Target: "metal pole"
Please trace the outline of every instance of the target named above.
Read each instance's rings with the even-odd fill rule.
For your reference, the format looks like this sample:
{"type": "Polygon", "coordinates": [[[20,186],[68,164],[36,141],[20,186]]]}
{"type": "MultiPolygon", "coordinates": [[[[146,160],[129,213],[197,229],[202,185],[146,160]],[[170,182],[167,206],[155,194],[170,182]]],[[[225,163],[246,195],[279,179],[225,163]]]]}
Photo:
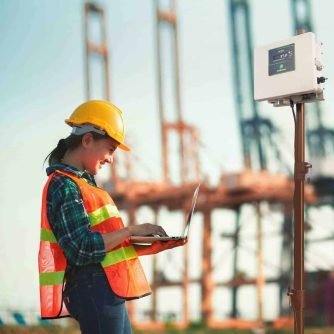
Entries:
{"type": "Polygon", "coordinates": [[[257,275],[256,282],[257,288],[258,310],[258,319],[261,323],[262,325],[263,321],[263,292],[265,280],[264,281],[263,262],[262,239],[262,222],[260,202],[256,202],[257,222],[257,234],[256,232],[257,248],[256,254],[257,260],[257,275]]]}
{"type": "MultiPolygon", "coordinates": [[[[233,265],[233,278],[235,279],[237,275],[238,271],[238,263],[239,243],[240,222],[241,208],[242,207],[238,207],[236,211],[236,224],[233,243],[234,250],[233,265]]],[[[238,286],[233,286],[232,291],[232,304],[231,317],[235,319],[236,318],[238,317],[237,300],[238,286]]]]}
{"type": "Polygon", "coordinates": [[[292,272],[293,268],[293,207],[293,203],[289,202],[283,204],[284,208],[284,219],[282,229],[282,233],[283,239],[282,241],[280,265],[281,270],[280,275],[279,289],[280,311],[280,315],[285,315],[290,314],[290,306],[286,302],[285,296],[286,294],[286,287],[292,282],[293,274],[292,272]]]}
{"type": "Polygon", "coordinates": [[[201,307],[202,319],[207,325],[211,323],[212,317],[212,294],[213,290],[212,269],[212,262],[211,258],[212,250],[212,238],[211,215],[211,210],[207,209],[203,213],[204,220],[203,225],[202,255],[202,296],[201,307]]]}
{"type": "Polygon", "coordinates": [[[162,156],[163,178],[164,182],[169,182],[169,168],[167,158],[167,130],[165,122],[164,110],[163,89],[162,71],[161,48],[161,40],[160,35],[161,23],[162,19],[160,14],[159,5],[159,0],[154,0],[153,4],[154,4],[155,8],[156,20],[156,57],[157,71],[158,89],[159,111],[160,123],[162,146],[162,156]]]}
{"type": "MultiPolygon", "coordinates": [[[[188,246],[188,242],[187,244],[183,246],[184,256],[184,262],[183,283],[183,322],[185,326],[188,326],[189,322],[189,266],[188,251],[189,253],[188,246]]],[[[186,212],[184,209],[184,217],[186,217],[186,212]]],[[[186,221],[185,218],[184,221],[186,221]]]]}
{"type": "Polygon", "coordinates": [[[174,72],[175,88],[176,108],[178,120],[179,130],[178,128],[179,138],[180,151],[181,165],[181,182],[185,183],[188,172],[187,167],[185,156],[184,129],[184,125],[181,104],[180,79],[179,51],[178,40],[178,31],[176,15],[176,0],[173,0],[172,11],[174,17],[174,21],[172,25],[173,29],[174,43],[174,72]]]}
{"type": "Polygon", "coordinates": [[[86,86],[85,88],[86,92],[86,99],[89,100],[90,98],[90,75],[89,56],[89,44],[88,27],[88,23],[89,7],[88,3],[85,3],[84,18],[84,26],[85,46],[85,62],[86,86]]]}
{"type": "Polygon", "coordinates": [[[103,43],[102,41],[101,49],[101,53],[103,57],[104,65],[104,70],[105,90],[105,99],[109,101],[110,101],[110,89],[109,68],[109,59],[107,42],[106,21],[105,12],[101,10],[101,32],[103,43]]]}
{"type": "MultiPolygon", "coordinates": [[[[152,298],[152,305],[151,320],[154,322],[158,321],[157,320],[157,292],[158,284],[157,265],[157,256],[153,254],[152,264],[153,276],[152,274],[153,278],[152,293],[153,291],[152,298]]],[[[153,210],[154,216],[154,221],[153,219],[154,224],[158,225],[158,208],[154,206],[153,210]]]]}
{"type": "Polygon", "coordinates": [[[292,307],[293,305],[295,319],[294,324],[295,334],[304,334],[304,250],[304,193],[305,171],[305,164],[304,160],[305,156],[305,144],[304,140],[305,132],[304,107],[303,103],[297,104],[295,143],[295,169],[294,182],[295,186],[294,199],[294,287],[292,297],[292,307]]]}

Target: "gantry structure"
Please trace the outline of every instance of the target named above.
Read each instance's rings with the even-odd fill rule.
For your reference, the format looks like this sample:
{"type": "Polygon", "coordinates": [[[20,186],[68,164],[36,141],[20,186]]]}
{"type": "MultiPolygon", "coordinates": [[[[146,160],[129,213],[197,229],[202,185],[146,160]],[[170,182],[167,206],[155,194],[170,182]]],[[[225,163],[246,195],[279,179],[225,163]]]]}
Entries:
{"type": "MultiPolygon", "coordinates": [[[[320,103],[316,103],[308,104],[306,107],[308,113],[307,115],[308,119],[306,132],[307,146],[310,160],[314,161],[312,181],[319,201],[318,202],[319,205],[334,205],[333,197],[334,193],[334,175],[333,171],[334,163],[332,159],[334,152],[334,130],[327,125],[325,119],[325,113],[320,103]]],[[[293,26],[294,32],[301,28],[306,32],[315,32],[312,16],[311,1],[309,0],[290,0],[293,20],[293,26]]]]}

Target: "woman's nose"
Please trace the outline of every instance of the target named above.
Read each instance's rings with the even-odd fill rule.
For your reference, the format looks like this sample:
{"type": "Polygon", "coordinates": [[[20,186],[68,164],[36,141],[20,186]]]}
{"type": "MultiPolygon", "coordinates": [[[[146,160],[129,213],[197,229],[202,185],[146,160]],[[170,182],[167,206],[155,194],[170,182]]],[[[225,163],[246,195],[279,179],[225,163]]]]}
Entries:
{"type": "Polygon", "coordinates": [[[106,160],[107,163],[112,164],[113,162],[113,155],[110,155],[106,160]]]}

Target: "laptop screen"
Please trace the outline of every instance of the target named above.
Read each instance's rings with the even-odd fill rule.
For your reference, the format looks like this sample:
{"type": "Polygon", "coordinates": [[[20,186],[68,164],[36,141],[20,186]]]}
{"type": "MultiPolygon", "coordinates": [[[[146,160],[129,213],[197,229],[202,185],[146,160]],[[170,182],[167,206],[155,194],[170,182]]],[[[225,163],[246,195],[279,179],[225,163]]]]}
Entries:
{"type": "Polygon", "coordinates": [[[187,219],[186,226],[184,232],[184,237],[188,237],[189,230],[190,226],[190,224],[194,211],[195,208],[198,195],[200,186],[200,184],[199,183],[195,190],[193,196],[191,208],[188,214],[187,219]]]}

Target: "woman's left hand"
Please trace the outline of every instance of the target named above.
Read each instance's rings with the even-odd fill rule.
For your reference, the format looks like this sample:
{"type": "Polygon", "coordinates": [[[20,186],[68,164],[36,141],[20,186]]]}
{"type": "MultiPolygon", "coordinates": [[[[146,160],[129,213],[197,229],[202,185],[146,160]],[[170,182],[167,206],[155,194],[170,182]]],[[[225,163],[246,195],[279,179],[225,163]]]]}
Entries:
{"type": "Polygon", "coordinates": [[[156,241],[154,242],[150,245],[133,245],[135,248],[137,252],[138,256],[156,254],[162,251],[173,248],[185,245],[187,243],[188,239],[187,238],[182,240],[160,241],[156,241]]]}

